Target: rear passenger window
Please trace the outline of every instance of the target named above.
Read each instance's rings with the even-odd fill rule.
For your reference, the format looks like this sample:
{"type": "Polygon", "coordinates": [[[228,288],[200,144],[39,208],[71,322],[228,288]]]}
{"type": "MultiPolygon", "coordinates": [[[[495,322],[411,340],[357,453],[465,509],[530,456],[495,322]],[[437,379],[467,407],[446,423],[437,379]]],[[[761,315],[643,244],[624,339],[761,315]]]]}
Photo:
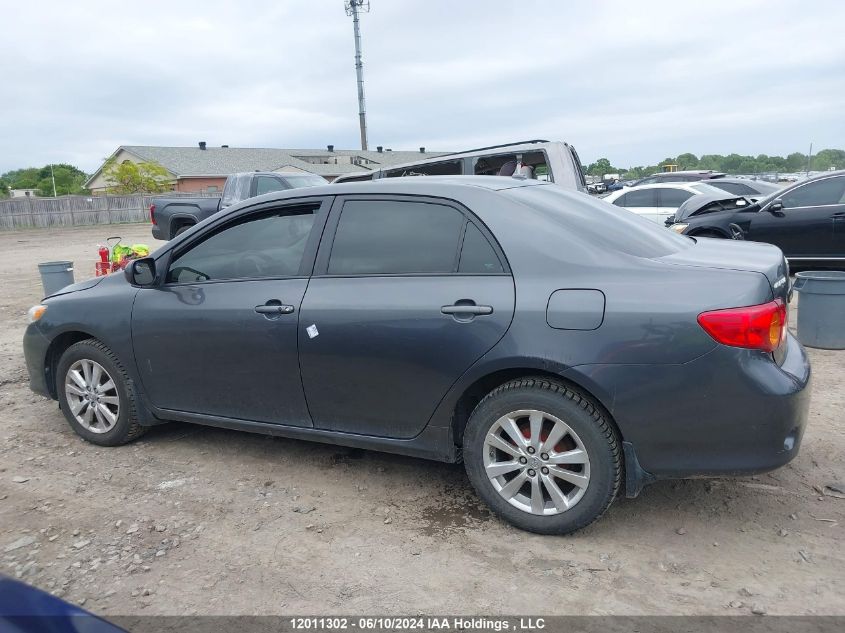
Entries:
{"type": "Polygon", "coordinates": [[[436,273],[450,273],[455,271],[461,229],[464,223],[464,216],[457,209],[439,204],[381,200],[349,201],[344,204],[337,228],[328,265],[328,273],[338,275],[436,273]]]}
{"type": "Polygon", "coordinates": [[[694,195],[693,193],[682,189],[672,188],[664,188],[658,190],[659,202],[659,207],[677,208],[687,200],[694,195]]]}
{"type": "Polygon", "coordinates": [[[267,176],[258,176],[256,179],[256,197],[268,193],[287,189],[290,188],[279,179],[279,178],[267,176]]]}
{"type": "Polygon", "coordinates": [[[629,208],[656,207],[656,189],[644,189],[642,190],[632,190],[625,194],[624,199],[624,205],[617,205],[629,208]]]}
{"type": "Polygon", "coordinates": [[[468,222],[463,242],[460,259],[459,272],[469,274],[494,273],[500,273],[504,272],[502,265],[492,246],[479,229],[472,223],[468,222]]]}

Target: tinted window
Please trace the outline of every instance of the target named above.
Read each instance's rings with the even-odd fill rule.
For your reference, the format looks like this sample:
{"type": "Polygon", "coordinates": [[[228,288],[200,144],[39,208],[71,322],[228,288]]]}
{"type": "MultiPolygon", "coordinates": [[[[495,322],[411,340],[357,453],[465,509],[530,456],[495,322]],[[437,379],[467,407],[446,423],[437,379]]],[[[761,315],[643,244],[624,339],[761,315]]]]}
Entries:
{"type": "Polygon", "coordinates": [[[788,208],[809,206],[832,205],[845,202],[845,177],[835,177],[812,182],[797,188],[781,197],[784,207],[788,208]]]}
{"type": "Polygon", "coordinates": [[[482,232],[472,223],[468,222],[463,242],[460,259],[459,272],[464,273],[502,273],[503,269],[494,249],[482,232]]]}
{"type": "Polygon", "coordinates": [[[625,207],[626,205],[627,198],[627,194],[624,194],[613,200],[612,204],[613,204],[620,207],[625,207]]]}
{"type": "Polygon", "coordinates": [[[438,163],[424,164],[414,166],[410,166],[385,172],[387,177],[395,177],[421,175],[459,175],[462,173],[461,162],[458,160],[438,163]]]}
{"type": "Polygon", "coordinates": [[[558,227],[561,235],[576,235],[578,240],[591,245],[597,254],[605,250],[613,250],[641,257],[659,257],[688,248],[694,244],[690,238],[676,234],[655,222],[618,208],[602,200],[567,191],[560,187],[539,185],[515,188],[501,191],[503,197],[512,198],[542,213],[552,225],[558,227]]]}
{"type": "Polygon", "coordinates": [[[657,206],[656,199],[656,189],[644,189],[642,190],[633,190],[625,194],[625,202],[624,206],[628,208],[655,207],[657,206]]]}
{"type": "Polygon", "coordinates": [[[298,274],[308,236],[315,217],[316,207],[299,208],[260,214],[226,227],[180,255],[171,263],[167,277],[167,282],[184,283],[211,280],[294,276],[298,274]]]}
{"type": "Polygon", "coordinates": [[[693,193],[682,189],[668,188],[658,190],[659,207],[677,208],[687,200],[694,195],[693,193]]]}
{"type": "Polygon", "coordinates": [[[256,179],[256,196],[262,195],[268,193],[288,189],[289,187],[278,178],[267,176],[258,176],[256,179]]]}
{"type": "Polygon", "coordinates": [[[455,209],[444,205],[399,201],[370,201],[346,201],[339,221],[328,265],[328,274],[392,274],[415,273],[446,273],[454,271],[461,228],[464,222],[464,216],[455,209]]]}
{"type": "Polygon", "coordinates": [[[323,177],[313,174],[292,175],[285,174],[282,179],[290,188],[298,188],[323,185],[327,184],[327,182],[323,177]]]}
{"type": "Polygon", "coordinates": [[[738,195],[757,195],[758,192],[751,187],[743,183],[724,182],[714,178],[709,184],[722,190],[738,195]]]}

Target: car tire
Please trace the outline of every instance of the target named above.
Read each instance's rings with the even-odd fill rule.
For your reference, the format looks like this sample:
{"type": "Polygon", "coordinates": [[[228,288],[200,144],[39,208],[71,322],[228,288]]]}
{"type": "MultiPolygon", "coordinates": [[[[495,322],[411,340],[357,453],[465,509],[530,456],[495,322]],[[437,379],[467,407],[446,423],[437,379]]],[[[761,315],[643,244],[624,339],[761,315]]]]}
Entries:
{"type": "Polygon", "coordinates": [[[113,352],[99,341],[88,339],[73,344],[62,354],[57,365],[56,377],[56,387],[61,410],[71,427],[79,436],[92,443],[103,446],[117,446],[133,441],[142,435],[147,429],[138,422],[136,401],[132,383],[125,369],[113,352]]]}
{"type": "Polygon", "coordinates": [[[178,228],[174,234],[174,237],[178,236],[185,232],[194,226],[195,225],[184,225],[179,228],[178,228]]]}
{"type": "Polygon", "coordinates": [[[623,467],[621,442],[615,429],[589,397],[566,385],[542,378],[524,378],[505,383],[484,397],[471,414],[464,433],[463,452],[466,472],[477,493],[498,516],[519,528],[536,533],[562,535],[584,528],[598,519],[607,510],[620,489],[623,467]],[[553,445],[546,443],[552,435],[553,445]],[[512,437],[518,431],[522,437],[512,437]]]}

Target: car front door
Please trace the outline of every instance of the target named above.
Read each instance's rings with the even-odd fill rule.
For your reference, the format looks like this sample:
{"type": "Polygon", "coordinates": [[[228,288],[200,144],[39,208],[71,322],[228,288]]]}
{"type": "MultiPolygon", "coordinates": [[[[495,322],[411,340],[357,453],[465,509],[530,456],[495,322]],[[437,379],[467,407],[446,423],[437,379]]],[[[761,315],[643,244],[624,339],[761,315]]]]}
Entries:
{"type": "Polygon", "coordinates": [[[510,324],[514,308],[514,284],[502,254],[487,231],[464,208],[440,199],[373,196],[337,198],[301,309],[299,338],[300,362],[304,390],[315,428],[394,438],[410,438],[422,431],[443,396],[459,377],[502,338],[510,324]]]}
{"type": "Polygon", "coordinates": [[[297,320],[329,202],[318,199],[280,205],[267,204],[201,234],[171,255],[160,285],[138,291],[132,314],[132,338],[138,370],[150,401],[156,408],[200,415],[299,426],[312,426],[301,385],[297,352],[297,320]]]}
{"type": "Polygon", "coordinates": [[[783,203],[783,209],[772,209],[773,200],[751,218],[747,239],[770,243],[780,247],[787,256],[795,259],[825,257],[845,257],[845,180],[845,176],[834,176],[809,182],[793,188],[778,198],[783,203]]]}

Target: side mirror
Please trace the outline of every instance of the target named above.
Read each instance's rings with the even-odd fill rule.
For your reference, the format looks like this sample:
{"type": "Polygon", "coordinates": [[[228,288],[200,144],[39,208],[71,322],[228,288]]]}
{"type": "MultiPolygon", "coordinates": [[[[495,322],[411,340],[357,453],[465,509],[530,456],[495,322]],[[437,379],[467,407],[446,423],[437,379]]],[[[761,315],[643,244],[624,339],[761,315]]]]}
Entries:
{"type": "Polygon", "coordinates": [[[124,271],[125,276],[128,282],[134,286],[147,287],[154,284],[156,277],[156,271],[155,260],[152,256],[140,259],[133,260],[128,263],[124,271]]]}
{"type": "Polygon", "coordinates": [[[776,199],[768,206],[766,210],[774,215],[779,216],[783,216],[783,211],[784,207],[782,202],[780,199],[776,199]]]}

